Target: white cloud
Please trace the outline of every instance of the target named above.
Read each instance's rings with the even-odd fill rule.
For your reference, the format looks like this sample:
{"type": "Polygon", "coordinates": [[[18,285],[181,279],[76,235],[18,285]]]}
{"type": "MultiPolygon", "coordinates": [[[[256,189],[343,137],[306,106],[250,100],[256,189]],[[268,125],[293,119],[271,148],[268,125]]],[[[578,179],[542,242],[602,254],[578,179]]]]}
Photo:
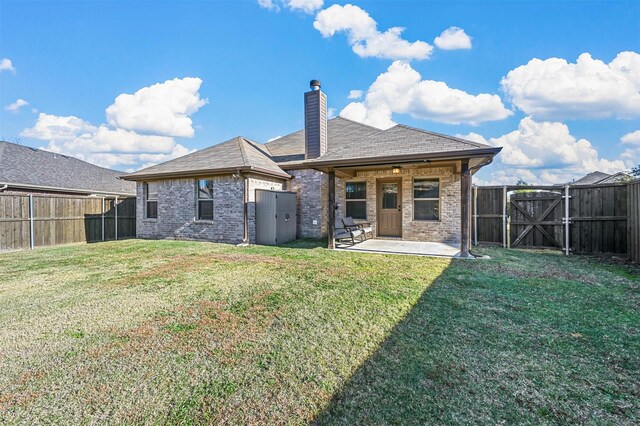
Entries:
{"type": "Polygon", "coordinates": [[[569,63],[564,59],[552,58],[545,60],[533,59],[526,64],[511,71],[501,80],[501,86],[517,108],[537,119],[595,119],[618,118],[626,119],[640,117],[640,55],[635,52],[620,52],[608,65],[601,60],[593,59],[587,52],[580,55],[575,64],[569,63]]]}
{"type": "Polygon", "coordinates": [[[308,14],[312,14],[323,6],[325,0],[257,0],[260,7],[268,10],[279,11],[283,6],[294,11],[301,11],[308,14]]]}
{"type": "Polygon", "coordinates": [[[271,10],[279,10],[279,6],[272,0],[257,0],[258,3],[261,8],[263,8],[271,10]]]}
{"type": "Polygon", "coordinates": [[[288,0],[286,4],[290,9],[295,10],[300,10],[306,13],[310,14],[323,7],[324,1],[322,0],[288,0]]]}
{"type": "Polygon", "coordinates": [[[2,58],[0,61],[0,72],[3,71],[10,71],[15,72],[15,69],[13,65],[11,60],[7,58],[2,58]]]}
{"type": "Polygon", "coordinates": [[[434,39],[434,43],[439,49],[446,50],[471,49],[472,45],[472,38],[466,34],[462,28],[453,26],[440,33],[442,34],[434,39]]]}
{"type": "Polygon", "coordinates": [[[78,117],[72,116],[58,116],[44,113],[40,113],[33,127],[25,129],[21,132],[21,136],[47,141],[45,149],[74,156],[83,160],[106,167],[123,166],[140,166],[145,167],[193,152],[181,144],[176,143],[173,136],[193,136],[192,120],[188,116],[200,108],[207,101],[200,99],[198,91],[202,80],[195,78],[185,78],[172,80],[141,89],[133,95],[121,95],[116,98],[116,102],[107,109],[108,124],[94,125],[78,117]],[[162,118],[165,122],[158,121],[157,117],[162,118]]]}
{"type": "Polygon", "coordinates": [[[504,107],[498,95],[486,94],[473,95],[457,89],[450,88],[443,82],[422,79],[420,74],[404,61],[396,61],[385,72],[378,76],[376,80],[370,87],[363,102],[352,102],[341,111],[340,116],[381,128],[388,128],[396,124],[392,119],[392,113],[407,113],[416,118],[452,124],[464,123],[474,125],[488,121],[501,120],[513,114],[504,107]]]}
{"type": "Polygon", "coordinates": [[[199,98],[199,90],[202,82],[200,78],[188,78],[170,80],[147,87],[142,88],[133,94],[120,94],[112,105],[107,108],[106,112],[108,121],[111,126],[139,132],[165,136],[188,137],[193,137],[194,133],[192,120],[189,116],[199,110],[208,100],[199,98]]]}
{"type": "Polygon", "coordinates": [[[335,117],[336,115],[336,109],[332,107],[329,107],[327,110],[327,118],[330,119],[335,117]]]}
{"type": "Polygon", "coordinates": [[[640,130],[636,130],[636,131],[625,134],[620,139],[623,144],[628,146],[621,155],[621,157],[625,162],[629,170],[636,166],[640,164],[640,130]]]}
{"type": "Polygon", "coordinates": [[[467,134],[456,134],[455,136],[459,138],[471,141],[488,145],[490,144],[483,136],[479,134],[474,132],[471,132],[467,134]]]}
{"type": "Polygon", "coordinates": [[[378,31],[376,21],[365,11],[357,6],[349,4],[343,6],[339,5],[333,5],[319,12],[316,17],[314,27],[325,37],[331,37],[338,32],[347,33],[348,41],[355,53],[361,57],[375,57],[389,59],[426,59],[431,55],[433,48],[430,44],[422,41],[409,42],[401,37],[404,28],[398,27],[393,27],[384,32],[378,31]]]}
{"type": "Polygon", "coordinates": [[[17,113],[20,109],[21,107],[29,105],[29,104],[26,100],[22,99],[17,99],[15,102],[8,105],[4,107],[4,109],[13,113],[17,113]]]}
{"type": "Polygon", "coordinates": [[[163,161],[183,155],[191,151],[181,145],[176,143],[172,137],[149,135],[140,135],[132,131],[117,128],[110,129],[104,125],[97,127],[77,117],[71,116],[64,117],[40,113],[34,127],[23,130],[21,136],[48,141],[48,145],[44,149],[54,152],[63,153],[106,167],[112,167],[116,165],[130,165],[153,161],[163,161]]]}
{"type": "Polygon", "coordinates": [[[623,144],[625,144],[640,145],[640,130],[637,130],[624,135],[620,139],[623,144]]]}
{"type": "Polygon", "coordinates": [[[363,91],[361,90],[350,90],[349,94],[348,95],[348,99],[358,99],[362,98],[363,94],[363,91]]]}
{"type": "Polygon", "coordinates": [[[26,129],[21,132],[21,136],[42,140],[65,141],[73,140],[84,135],[93,134],[97,131],[97,127],[75,116],[68,116],[64,117],[40,113],[34,127],[26,129]]]}
{"type": "Polygon", "coordinates": [[[268,139],[267,142],[267,143],[273,141],[282,137],[283,136],[279,135],[268,139]]]}
{"type": "Polygon", "coordinates": [[[609,173],[615,173],[626,169],[630,167],[629,159],[623,154],[620,159],[610,160],[601,158],[595,147],[587,139],[578,139],[570,133],[568,126],[559,122],[538,122],[529,117],[525,117],[520,122],[517,130],[496,138],[487,139],[477,134],[462,135],[461,137],[503,147],[502,151],[497,157],[497,163],[503,167],[492,170],[492,178],[486,181],[492,184],[513,184],[520,178],[530,183],[545,184],[554,184],[567,182],[591,172],[598,171],[609,173]]]}

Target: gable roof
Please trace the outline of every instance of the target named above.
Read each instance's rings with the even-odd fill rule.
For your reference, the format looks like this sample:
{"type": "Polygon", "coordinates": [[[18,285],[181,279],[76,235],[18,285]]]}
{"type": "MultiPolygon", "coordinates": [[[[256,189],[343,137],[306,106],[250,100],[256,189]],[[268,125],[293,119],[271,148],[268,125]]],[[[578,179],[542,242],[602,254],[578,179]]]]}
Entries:
{"type": "Polygon", "coordinates": [[[604,173],[599,171],[595,171],[588,174],[581,178],[569,183],[569,184],[574,185],[592,185],[597,184],[616,183],[631,178],[631,176],[624,172],[620,172],[613,174],[604,173]]]}
{"type": "Polygon", "coordinates": [[[426,131],[403,125],[397,125],[385,130],[380,129],[337,116],[327,121],[328,149],[324,155],[318,158],[305,160],[305,129],[297,131],[264,144],[254,142],[240,136],[220,144],[209,147],[170,161],[135,172],[123,177],[124,179],[139,180],[150,178],[201,176],[208,174],[233,173],[237,171],[251,171],[283,178],[291,177],[285,170],[308,167],[322,167],[326,165],[379,161],[397,161],[433,158],[462,158],[474,156],[493,156],[502,149],[454,137],[426,131]]]}
{"type": "Polygon", "coordinates": [[[130,195],[135,194],[135,184],[119,179],[123,172],[113,170],[97,166],[73,157],[8,142],[0,140],[0,186],[7,185],[15,187],[65,192],[93,193],[111,195],[130,195]]]}
{"type": "Polygon", "coordinates": [[[124,176],[125,179],[138,180],[146,178],[177,176],[202,176],[208,174],[235,173],[237,171],[250,171],[289,179],[289,174],[282,170],[271,158],[267,149],[261,145],[242,137],[237,137],[227,141],[186,155],[163,163],[146,168],[124,176]]]}
{"type": "Polygon", "coordinates": [[[609,174],[597,171],[588,174],[579,179],[572,182],[572,184],[585,184],[583,185],[593,184],[597,183],[611,176],[609,174]]]}

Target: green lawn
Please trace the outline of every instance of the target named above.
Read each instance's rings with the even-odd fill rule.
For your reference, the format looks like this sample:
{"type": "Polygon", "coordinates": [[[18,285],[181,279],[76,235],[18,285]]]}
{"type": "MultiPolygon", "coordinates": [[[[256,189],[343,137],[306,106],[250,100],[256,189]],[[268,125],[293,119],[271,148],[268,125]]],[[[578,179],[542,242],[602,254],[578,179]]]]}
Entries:
{"type": "Polygon", "coordinates": [[[191,242],[133,240],[0,254],[0,424],[74,423],[265,424],[387,424],[548,423],[637,424],[640,420],[640,277],[637,271],[580,257],[565,258],[559,253],[493,249],[479,250],[493,259],[469,261],[326,251],[305,240],[284,248],[244,247],[191,242]]]}

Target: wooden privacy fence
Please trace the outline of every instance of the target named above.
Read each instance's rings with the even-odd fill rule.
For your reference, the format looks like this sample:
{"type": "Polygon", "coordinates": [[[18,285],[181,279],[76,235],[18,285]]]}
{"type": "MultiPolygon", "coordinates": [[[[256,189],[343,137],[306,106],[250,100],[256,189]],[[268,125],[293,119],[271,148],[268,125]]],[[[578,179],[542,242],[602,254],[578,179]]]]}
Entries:
{"type": "Polygon", "coordinates": [[[629,183],[595,185],[474,187],[473,200],[472,237],[475,244],[481,243],[500,244],[505,247],[520,248],[551,248],[562,249],[567,253],[628,255],[631,259],[640,263],[640,180],[629,183]]]}
{"type": "Polygon", "coordinates": [[[135,225],[136,197],[121,198],[117,197],[77,197],[69,196],[0,194],[0,250],[11,250],[72,243],[107,241],[135,237],[135,225]]]}

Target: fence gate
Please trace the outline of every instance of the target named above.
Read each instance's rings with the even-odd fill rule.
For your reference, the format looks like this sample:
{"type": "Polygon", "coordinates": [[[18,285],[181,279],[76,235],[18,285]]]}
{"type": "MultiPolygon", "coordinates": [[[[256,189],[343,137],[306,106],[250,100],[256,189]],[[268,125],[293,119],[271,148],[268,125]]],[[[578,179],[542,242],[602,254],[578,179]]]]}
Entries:
{"type": "Polygon", "coordinates": [[[563,198],[561,192],[516,192],[509,197],[510,217],[510,246],[524,248],[563,248],[563,198]]]}

